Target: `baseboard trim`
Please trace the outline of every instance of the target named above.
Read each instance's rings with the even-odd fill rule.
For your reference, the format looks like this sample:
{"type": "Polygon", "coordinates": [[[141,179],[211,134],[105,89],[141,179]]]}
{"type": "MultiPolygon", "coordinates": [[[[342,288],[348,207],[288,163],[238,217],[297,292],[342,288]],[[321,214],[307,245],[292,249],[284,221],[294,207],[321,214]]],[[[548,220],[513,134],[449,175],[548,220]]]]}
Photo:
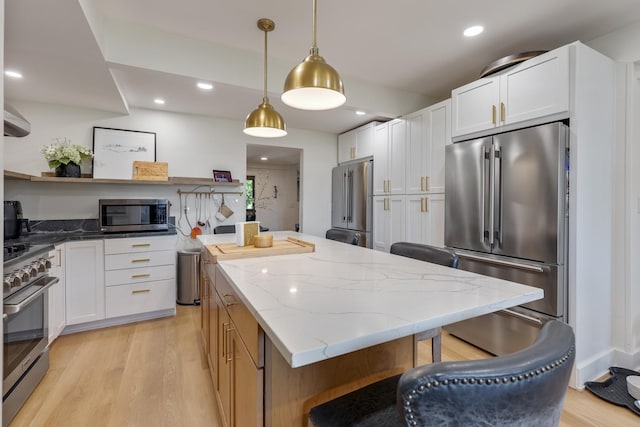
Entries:
{"type": "Polygon", "coordinates": [[[74,333],[103,328],[125,324],[165,317],[176,316],[176,308],[171,309],[163,310],[145,313],[114,318],[66,326],[63,330],[60,335],[64,335],[74,333]]]}

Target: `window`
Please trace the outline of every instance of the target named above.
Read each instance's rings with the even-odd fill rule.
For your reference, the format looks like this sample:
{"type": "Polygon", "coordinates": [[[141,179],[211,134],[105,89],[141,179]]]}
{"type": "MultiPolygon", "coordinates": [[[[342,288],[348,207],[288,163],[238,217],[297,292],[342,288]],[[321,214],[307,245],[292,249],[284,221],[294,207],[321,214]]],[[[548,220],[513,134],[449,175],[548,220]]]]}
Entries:
{"type": "Polygon", "coordinates": [[[247,176],[245,183],[246,205],[246,210],[255,210],[255,196],[254,192],[255,186],[255,176],[247,176]]]}

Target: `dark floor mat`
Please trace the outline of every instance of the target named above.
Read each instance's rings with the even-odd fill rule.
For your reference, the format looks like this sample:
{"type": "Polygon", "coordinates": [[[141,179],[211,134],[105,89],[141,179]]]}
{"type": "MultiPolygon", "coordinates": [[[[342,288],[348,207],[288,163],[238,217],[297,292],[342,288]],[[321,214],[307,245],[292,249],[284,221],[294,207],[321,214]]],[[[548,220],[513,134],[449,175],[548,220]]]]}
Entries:
{"type": "Polygon", "coordinates": [[[640,372],[618,367],[610,367],[609,370],[613,376],[602,382],[586,382],[585,387],[597,396],[609,402],[620,406],[624,406],[628,408],[638,415],[640,415],[640,409],[634,405],[635,400],[628,392],[626,380],[626,376],[633,375],[640,376],[640,372]]]}

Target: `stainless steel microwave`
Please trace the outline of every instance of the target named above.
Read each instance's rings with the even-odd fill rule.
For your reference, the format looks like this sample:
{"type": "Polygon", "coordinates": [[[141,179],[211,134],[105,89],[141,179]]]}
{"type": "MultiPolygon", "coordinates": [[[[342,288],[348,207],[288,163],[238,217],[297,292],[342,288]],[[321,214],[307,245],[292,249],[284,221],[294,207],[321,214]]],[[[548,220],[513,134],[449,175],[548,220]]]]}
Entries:
{"type": "Polygon", "coordinates": [[[169,208],[170,205],[168,199],[99,199],[99,218],[100,230],[103,232],[124,232],[147,231],[161,231],[168,230],[169,208]]]}

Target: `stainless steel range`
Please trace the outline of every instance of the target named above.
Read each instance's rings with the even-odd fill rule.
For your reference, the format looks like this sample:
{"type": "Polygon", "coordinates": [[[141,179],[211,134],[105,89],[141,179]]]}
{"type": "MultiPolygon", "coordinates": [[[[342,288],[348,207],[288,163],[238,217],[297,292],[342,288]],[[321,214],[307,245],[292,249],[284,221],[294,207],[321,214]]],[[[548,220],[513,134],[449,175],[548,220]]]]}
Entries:
{"type": "Polygon", "coordinates": [[[26,243],[4,244],[3,316],[4,335],[3,340],[3,426],[7,426],[47,372],[49,364],[48,346],[48,288],[58,282],[59,278],[49,276],[50,262],[48,258],[49,251],[54,249],[53,245],[30,245],[26,243]]]}

